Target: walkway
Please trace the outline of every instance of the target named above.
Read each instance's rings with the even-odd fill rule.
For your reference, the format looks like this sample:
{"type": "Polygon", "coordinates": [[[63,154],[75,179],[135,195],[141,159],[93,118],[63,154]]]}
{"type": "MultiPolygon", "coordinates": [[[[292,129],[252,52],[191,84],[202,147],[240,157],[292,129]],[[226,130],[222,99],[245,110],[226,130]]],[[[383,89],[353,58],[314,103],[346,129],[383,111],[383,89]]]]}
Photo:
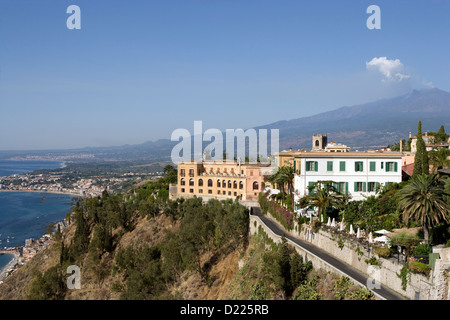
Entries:
{"type": "MultiPolygon", "coordinates": [[[[285,232],[280,226],[262,214],[259,207],[252,207],[250,211],[252,215],[259,217],[267,227],[271,229],[275,234],[280,236],[284,235],[285,238],[290,240],[305,250],[308,251],[334,267],[355,281],[364,286],[366,285],[369,278],[358,270],[339,260],[322,250],[312,244],[294,237],[285,232]]],[[[375,288],[371,290],[382,299],[389,300],[405,300],[402,296],[383,286],[378,289],[375,288]]]]}

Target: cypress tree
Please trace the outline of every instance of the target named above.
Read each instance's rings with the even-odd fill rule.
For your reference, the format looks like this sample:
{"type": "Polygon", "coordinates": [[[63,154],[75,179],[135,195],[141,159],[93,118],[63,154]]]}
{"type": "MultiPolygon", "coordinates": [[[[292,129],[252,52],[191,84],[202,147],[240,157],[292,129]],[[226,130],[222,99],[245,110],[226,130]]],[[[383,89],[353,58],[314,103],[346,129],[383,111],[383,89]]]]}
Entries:
{"type": "Polygon", "coordinates": [[[424,173],[429,174],[428,154],[426,150],[426,146],[424,141],[422,137],[422,125],[420,120],[418,123],[417,139],[416,146],[416,151],[415,155],[414,164],[413,176],[424,173]]]}

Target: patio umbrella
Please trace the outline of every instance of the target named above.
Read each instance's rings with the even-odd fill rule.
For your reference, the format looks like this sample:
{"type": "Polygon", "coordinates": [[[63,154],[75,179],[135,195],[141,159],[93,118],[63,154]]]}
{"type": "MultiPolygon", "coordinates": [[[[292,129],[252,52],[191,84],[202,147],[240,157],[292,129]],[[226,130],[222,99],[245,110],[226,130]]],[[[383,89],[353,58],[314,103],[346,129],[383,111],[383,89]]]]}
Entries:
{"type": "Polygon", "coordinates": [[[331,223],[331,227],[336,227],[336,222],[334,217],[331,223]]]}
{"type": "Polygon", "coordinates": [[[327,226],[330,226],[331,225],[331,221],[329,216],[328,219],[327,226]]]}
{"type": "Polygon", "coordinates": [[[370,232],[369,235],[369,241],[368,239],[369,243],[373,243],[373,239],[372,232],[370,232]]]}
{"type": "Polygon", "coordinates": [[[360,238],[361,236],[361,232],[359,227],[358,226],[357,234],[357,238],[360,238]]]}
{"type": "Polygon", "coordinates": [[[387,236],[383,235],[384,236],[377,237],[373,239],[376,242],[383,242],[387,244],[390,240],[387,236]]]}
{"type": "Polygon", "coordinates": [[[380,234],[387,234],[391,232],[384,229],[381,230],[375,231],[375,233],[380,234]]]}
{"type": "Polygon", "coordinates": [[[340,231],[343,231],[344,229],[344,223],[345,222],[341,221],[340,226],[340,231]]]}
{"type": "Polygon", "coordinates": [[[350,225],[350,230],[349,234],[353,235],[354,233],[353,227],[354,226],[350,225]]]}

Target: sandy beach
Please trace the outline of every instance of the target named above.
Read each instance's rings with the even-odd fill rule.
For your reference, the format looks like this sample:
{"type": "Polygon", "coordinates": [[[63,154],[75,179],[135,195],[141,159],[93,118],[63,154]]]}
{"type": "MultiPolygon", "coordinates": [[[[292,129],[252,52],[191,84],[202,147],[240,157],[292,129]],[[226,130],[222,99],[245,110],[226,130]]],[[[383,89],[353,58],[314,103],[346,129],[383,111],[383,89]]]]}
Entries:
{"type": "Polygon", "coordinates": [[[17,263],[18,265],[20,255],[19,254],[18,252],[14,253],[7,253],[13,255],[13,257],[11,261],[0,270],[0,281],[2,281],[8,274],[8,270],[16,266],[17,263]]]}

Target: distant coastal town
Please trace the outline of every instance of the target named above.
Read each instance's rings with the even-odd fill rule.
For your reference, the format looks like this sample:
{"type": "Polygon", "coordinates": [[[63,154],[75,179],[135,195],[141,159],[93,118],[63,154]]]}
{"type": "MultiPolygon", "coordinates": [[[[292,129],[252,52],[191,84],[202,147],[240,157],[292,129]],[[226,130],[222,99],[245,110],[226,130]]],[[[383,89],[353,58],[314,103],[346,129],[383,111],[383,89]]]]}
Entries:
{"type": "Polygon", "coordinates": [[[29,191],[65,194],[81,197],[88,197],[101,195],[104,190],[111,192],[121,192],[127,189],[134,184],[146,180],[158,179],[162,174],[162,167],[151,164],[150,169],[146,170],[148,167],[140,165],[130,168],[128,165],[126,171],[123,167],[113,168],[102,168],[102,164],[91,164],[63,163],[60,169],[46,170],[38,170],[32,173],[16,174],[5,177],[0,177],[0,191],[29,192],[29,191]]]}
{"type": "MultiPolygon", "coordinates": [[[[37,253],[43,250],[48,247],[52,240],[52,235],[48,234],[44,234],[38,239],[29,238],[25,240],[25,245],[21,247],[4,247],[4,249],[0,249],[0,255],[9,254],[13,256],[10,262],[4,267],[0,271],[0,285],[2,284],[2,280],[9,276],[11,274],[33,258],[37,253]]],[[[57,223],[55,227],[62,231],[69,223],[65,220],[57,223]]]]}

